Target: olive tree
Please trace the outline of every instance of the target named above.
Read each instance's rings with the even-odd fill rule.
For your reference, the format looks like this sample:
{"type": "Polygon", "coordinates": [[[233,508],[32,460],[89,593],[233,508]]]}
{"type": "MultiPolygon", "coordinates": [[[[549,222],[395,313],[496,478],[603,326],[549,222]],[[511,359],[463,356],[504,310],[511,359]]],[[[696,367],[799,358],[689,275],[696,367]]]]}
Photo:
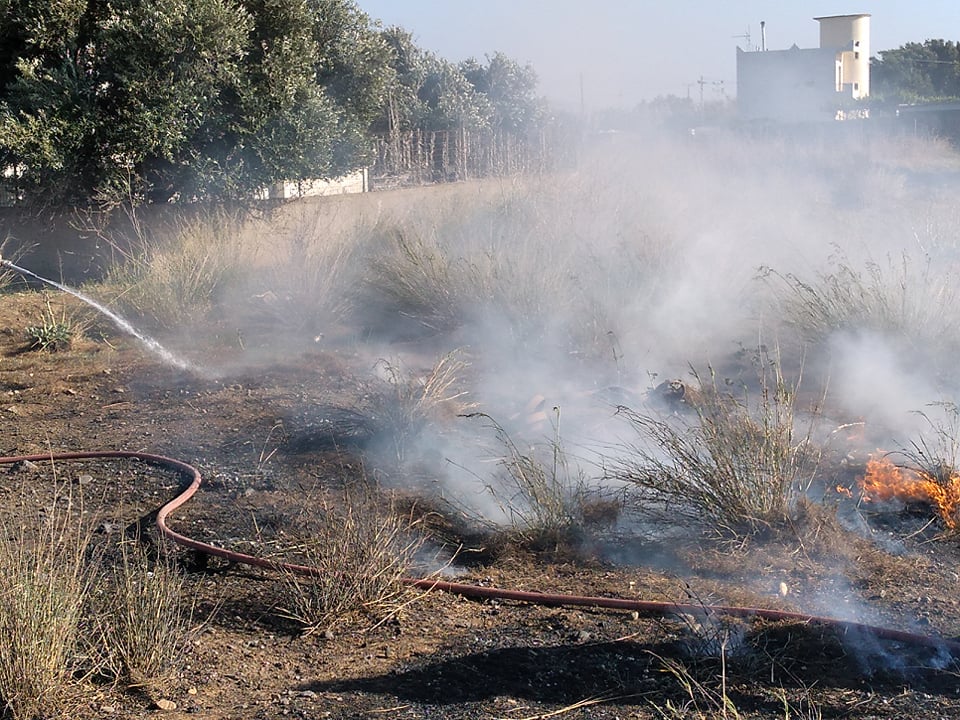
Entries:
{"type": "Polygon", "coordinates": [[[369,149],[364,135],[378,110],[392,73],[387,45],[352,0],[116,0],[107,4],[93,0],[0,0],[0,181],[34,204],[74,204],[240,198],[274,181],[336,176],[362,165],[369,149]]]}

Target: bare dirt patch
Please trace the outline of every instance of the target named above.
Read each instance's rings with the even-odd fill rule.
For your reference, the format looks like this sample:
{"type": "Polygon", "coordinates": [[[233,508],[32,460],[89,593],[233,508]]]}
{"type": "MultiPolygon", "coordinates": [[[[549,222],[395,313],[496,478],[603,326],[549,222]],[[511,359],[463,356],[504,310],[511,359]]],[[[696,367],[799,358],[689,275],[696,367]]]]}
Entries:
{"type": "MultiPolygon", "coordinates": [[[[721,717],[734,706],[741,717],[950,717],[960,713],[957,660],[933,649],[846,635],[810,624],[733,621],[715,617],[639,617],[627,612],[542,607],[410,591],[395,614],[361,613],[326,630],[305,635],[284,616],[287,602],[280,577],[268,572],[210,561],[170,548],[177,557],[196,605],[189,653],[178,677],[161,691],[137,692],[93,683],[76,717],[146,717],[156,712],[158,699],[177,704],[164,715],[215,718],[526,718],[556,716],[572,718],[721,717]]],[[[361,447],[377,429],[368,408],[377,389],[350,369],[357,363],[348,346],[315,346],[268,368],[245,365],[243,350],[226,345],[218,351],[218,365],[236,367],[211,379],[163,366],[133,340],[100,326],[68,350],[54,353],[27,352],[22,331],[44,308],[41,294],[31,292],[0,295],[0,452],[7,455],[124,448],[171,455],[198,466],[206,479],[201,493],[172,522],[184,534],[246,552],[280,555],[299,526],[365,476],[361,447]]],[[[938,536],[929,508],[913,507],[871,518],[840,497],[790,532],[733,543],[693,535],[657,542],[623,537],[588,538],[575,552],[545,556],[506,549],[448,569],[464,582],[550,592],[776,608],[836,616],[949,637],[960,636],[956,539],[938,536]],[[835,521],[835,510],[862,519],[858,532],[835,521]]],[[[148,538],[153,512],[181,486],[181,479],[135,460],[3,467],[0,505],[11,509],[67,480],[82,494],[93,525],[105,533],[140,525],[148,538]]]]}

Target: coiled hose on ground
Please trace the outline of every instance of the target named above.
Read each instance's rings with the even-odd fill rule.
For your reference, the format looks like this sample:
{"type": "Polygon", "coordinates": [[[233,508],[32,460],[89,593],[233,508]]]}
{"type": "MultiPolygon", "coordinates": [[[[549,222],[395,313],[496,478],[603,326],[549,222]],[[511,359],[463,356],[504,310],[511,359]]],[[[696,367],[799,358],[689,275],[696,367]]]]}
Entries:
{"type": "MultiPolygon", "coordinates": [[[[404,584],[426,591],[442,591],[468,598],[509,600],[547,606],[579,606],[632,611],[647,616],[686,614],[697,616],[708,615],[796,622],[833,628],[844,633],[857,633],[896,642],[948,651],[956,657],[960,657],[960,640],[937,637],[857,622],[807,614],[750,607],[692,604],[532,592],[443,581],[432,578],[404,578],[404,584]]],[[[108,450],[43,454],[0,457],[0,466],[24,462],[55,462],[75,460],[114,459],[136,459],[178,472],[191,482],[182,492],[161,507],[156,518],[156,525],[162,536],[179,545],[205,555],[218,557],[230,562],[309,576],[318,574],[318,570],[308,566],[284,563],[233,551],[196,540],[171,529],[167,523],[168,518],[195,495],[201,485],[201,475],[196,468],[180,460],[160,455],[134,451],[112,451],[108,450]]]]}

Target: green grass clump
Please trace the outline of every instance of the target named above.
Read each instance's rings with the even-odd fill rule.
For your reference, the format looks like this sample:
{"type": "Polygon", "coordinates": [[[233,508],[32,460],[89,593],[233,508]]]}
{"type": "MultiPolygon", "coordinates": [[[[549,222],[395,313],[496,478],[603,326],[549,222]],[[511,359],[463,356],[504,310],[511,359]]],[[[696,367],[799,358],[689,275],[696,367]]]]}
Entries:
{"type": "Polygon", "coordinates": [[[88,323],[69,311],[65,304],[55,309],[49,295],[44,292],[45,307],[37,323],[26,327],[24,331],[30,350],[56,352],[70,349],[75,340],[83,336],[88,323]]]}

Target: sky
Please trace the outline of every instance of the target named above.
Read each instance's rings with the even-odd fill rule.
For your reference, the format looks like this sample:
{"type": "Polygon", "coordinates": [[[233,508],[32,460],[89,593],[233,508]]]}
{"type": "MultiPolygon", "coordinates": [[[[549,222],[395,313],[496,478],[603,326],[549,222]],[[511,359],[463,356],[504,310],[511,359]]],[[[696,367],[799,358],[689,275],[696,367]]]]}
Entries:
{"type": "Polygon", "coordinates": [[[960,40],[960,2],[956,0],[920,0],[911,4],[897,0],[846,2],[792,2],[750,0],[542,0],[357,0],[360,8],[385,26],[398,25],[413,33],[416,44],[454,62],[473,57],[480,59],[499,51],[519,62],[533,65],[540,79],[540,92],[556,105],[570,110],[636,106],[638,102],[664,95],[698,98],[702,86],[705,101],[736,94],[736,46],[756,48],[761,41],[760,22],[765,20],[767,49],[784,50],[795,44],[804,49],[819,45],[819,26],[814,17],[846,14],[871,13],[871,54],[932,38],[960,40]]]}

